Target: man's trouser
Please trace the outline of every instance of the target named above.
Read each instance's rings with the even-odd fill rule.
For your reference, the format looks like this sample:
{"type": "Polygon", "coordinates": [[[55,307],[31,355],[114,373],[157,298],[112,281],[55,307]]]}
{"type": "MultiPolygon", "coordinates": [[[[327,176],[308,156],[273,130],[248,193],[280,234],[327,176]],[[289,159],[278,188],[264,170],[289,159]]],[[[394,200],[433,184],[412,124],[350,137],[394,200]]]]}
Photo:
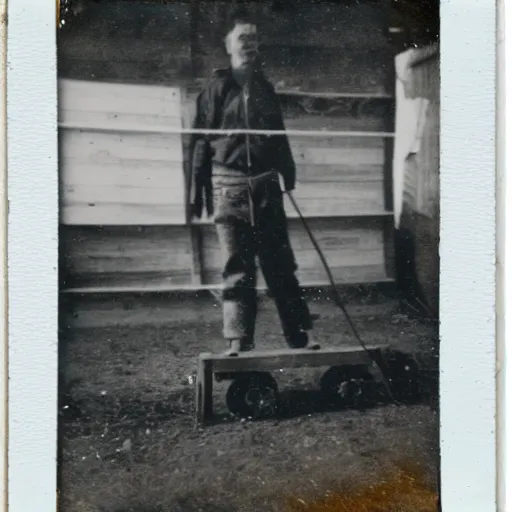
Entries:
{"type": "Polygon", "coordinates": [[[238,171],[215,166],[213,172],[214,218],[222,253],[223,303],[223,334],[226,339],[240,339],[243,344],[252,345],[254,341],[255,322],[257,313],[256,276],[256,255],[258,259],[263,276],[276,304],[284,334],[288,344],[295,347],[301,344],[300,332],[310,330],[312,326],[310,313],[295,274],[297,266],[288,235],[287,222],[279,180],[277,173],[270,172],[251,178],[238,171]]]}

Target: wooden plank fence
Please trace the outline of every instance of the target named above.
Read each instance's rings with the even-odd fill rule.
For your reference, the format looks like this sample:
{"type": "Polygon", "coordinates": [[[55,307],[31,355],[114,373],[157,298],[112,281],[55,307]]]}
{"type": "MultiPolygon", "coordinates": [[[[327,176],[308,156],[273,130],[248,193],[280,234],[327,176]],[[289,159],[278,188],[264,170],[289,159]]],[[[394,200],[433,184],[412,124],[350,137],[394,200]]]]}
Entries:
{"type": "MultiPolygon", "coordinates": [[[[191,226],[186,223],[185,173],[188,138],[175,132],[190,126],[194,94],[172,87],[131,85],[69,80],[59,80],[60,113],[61,259],[63,267],[63,289],[79,291],[108,290],[161,290],[178,288],[219,286],[221,271],[220,250],[213,225],[208,221],[200,221],[191,226]]],[[[286,128],[294,131],[290,140],[298,171],[298,183],[294,196],[318,239],[336,279],[341,283],[385,281],[392,278],[391,212],[386,210],[386,175],[385,136],[370,134],[385,127],[382,114],[353,114],[342,102],[336,115],[307,114],[294,112],[301,105],[289,99],[283,102],[286,128]],[[331,136],[332,131],[355,130],[366,132],[356,137],[331,136]],[[304,126],[319,133],[313,136],[297,134],[304,126]]],[[[326,284],[325,270],[290,202],[286,197],[286,208],[290,224],[290,235],[299,265],[299,277],[304,287],[326,284]]]]}

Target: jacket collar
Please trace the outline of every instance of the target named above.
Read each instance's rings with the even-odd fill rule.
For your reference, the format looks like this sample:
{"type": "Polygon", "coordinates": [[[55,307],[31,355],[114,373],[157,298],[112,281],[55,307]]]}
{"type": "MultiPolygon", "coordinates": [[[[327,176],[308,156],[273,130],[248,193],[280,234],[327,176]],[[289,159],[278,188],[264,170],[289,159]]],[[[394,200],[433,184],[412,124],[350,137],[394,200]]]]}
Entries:
{"type": "MultiPolygon", "coordinates": [[[[214,70],[213,75],[216,77],[224,77],[231,81],[235,84],[239,83],[235,77],[233,68],[230,66],[225,68],[221,68],[214,70]]],[[[265,78],[261,62],[258,62],[255,67],[253,71],[253,78],[257,81],[264,80],[265,78]]]]}

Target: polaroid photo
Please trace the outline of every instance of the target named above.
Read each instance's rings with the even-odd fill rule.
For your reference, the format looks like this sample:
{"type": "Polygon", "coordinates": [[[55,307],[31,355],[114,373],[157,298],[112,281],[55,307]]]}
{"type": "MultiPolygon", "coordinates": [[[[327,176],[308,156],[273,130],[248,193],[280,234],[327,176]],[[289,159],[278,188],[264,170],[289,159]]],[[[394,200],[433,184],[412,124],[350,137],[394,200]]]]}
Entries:
{"type": "Polygon", "coordinates": [[[483,1],[346,0],[336,2],[153,0],[61,0],[55,4],[9,0],[7,7],[7,196],[9,201],[7,241],[9,298],[7,486],[10,510],[56,510],[64,512],[176,512],[441,511],[491,511],[496,502],[495,408],[495,94],[493,85],[496,8],[483,1]]]}

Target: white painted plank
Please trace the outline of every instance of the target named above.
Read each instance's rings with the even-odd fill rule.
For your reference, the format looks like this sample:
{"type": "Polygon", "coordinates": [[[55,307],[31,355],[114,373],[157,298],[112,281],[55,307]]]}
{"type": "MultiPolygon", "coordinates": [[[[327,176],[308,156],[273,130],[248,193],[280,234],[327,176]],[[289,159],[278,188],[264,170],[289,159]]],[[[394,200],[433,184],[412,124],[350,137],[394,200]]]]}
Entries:
{"type": "Polygon", "coordinates": [[[63,79],[59,79],[59,111],[64,117],[75,111],[149,115],[169,117],[180,117],[181,105],[180,89],[176,87],[149,85],[139,85],[63,79]]]}
{"type": "Polygon", "coordinates": [[[296,164],[297,177],[297,181],[301,183],[323,183],[327,182],[332,183],[358,182],[373,181],[384,181],[384,164],[372,165],[359,165],[358,162],[344,162],[340,164],[326,165],[321,165],[300,163],[296,164]]]}
{"type": "MultiPolygon", "coordinates": [[[[61,183],[72,185],[107,185],[124,184],[138,186],[142,188],[158,186],[165,183],[171,183],[175,186],[179,186],[176,181],[183,173],[183,163],[179,162],[145,161],[143,166],[129,161],[120,166],[110,164],[99,166],[67,160],[61,162],[61,183]]],[[[302,164],[297,166],[297,187],[318,184],[337,186],[349,186],[362,185],[367,182],[383,182],[383,166],[334,165],[318,165],[302,164]]]]}
{"type": "MultiPolygon", "coordinates": [[[[61,135],[61,158],[77,159],[86,160],[91,158],[98,163],[119,163],[124,159],[182,161],[183,157],[183,146],[181,136],[177,134],[151,134],[129,133],[120,134],[112,133],[101,133],[88,131],[62,130],[61,135]]],[[[384,146],[325,148],[315,146],[311,144],[310,146],[300,145],[292,145],[292,154],[297,164],[336,165],[342,166],[345,162],[364,166],[379,165],[384,164],[384,146]]]]}
{"type": "Polygon", "coordinates": [[[383,137],[368,137],[364,136],[358,137],[357,136],[345,137],[331,134],[338,132],[318,131],[314,134],[309,131],[302,133],[290,130],[288,133],[288,139],[292,149],[309,148],[338,149],[338,148],[355,149],[384,149],[385,141],[383,137]]]}
{"type": "Polygon", "coordinates": [[[301,200],[335,199],[341,202],[342,201],[353,198],[362,203],[378,201],[383,203],[384,190],[383,186],[384,184],[383,180],[376,180],[374,181],[334,183],[315,182],[298,182],[296,188],[293,192],[295,198],[301,200]]]}
{"type": "Polygon", "coordinates": [[[59,79],[59,122],[68,125],[90,127],[105,130],[120,130],[128,126],[137,126],[141,129],[176,128],[181,127],[181,96],[179,87],[170,87],[107,83],[102,82],[59,79]]]}
{"type": "MultiPolygon", "coordinates": [[[[349,201],[340,202],[333,199],[315,199],[317,200],[302,201],[300,208],[302,216],[306,218],[311,217],[318,217],[355,216],[365,216],[374,214],[378,215],[384,212],[384,208],[378,209],[378,204],[362,203],[356,199],[349,201]]],[[[285,204],[285,211],[288,218],[298,218],[299,215],[290,202],[286,199],[285,204]]]]}
{"type": "MultiPolygon", "coordinates": [[[[298,182],[293,194],[296,202],[303,216],[308,217],[318,215],[326,216],[351,215],[373,211],[384,211],[385,207],[384,186],[383,180],[369,182],[321,183],[304,183],[298,182]]],[[[285,209],[289,217],[295,217],[299,215],[289,197],[285,194],[284,199],[285,209]]]]}
{"type": "MultiPolygon", "coordinates": [[[[184,207],[176,204],[162,205],[134,204],[110,203],[75,203],[61,206],[60,223],[68,225],[184,225],[186,221],[184,207]]],[[[369,209],[357,203],[346,203],[340,205],[330,201],[320,206],[316,203],[310,203],[301,206],[302,215],[306,217],[323,217],[330,218],[336,216],[341,217],[379,215],[385,214],[383,210],[369,209]]],[[[290,204],[285,204],[285,210],[288,218],[297,219],[298,215],[290,204]]]]}
{"type": "MultiPolygon", "coordinates": [[[[359,250],[367,250],[382,249],[384,243],[383,222],[359,221],[357,227],[350,221],[355,219],[329,219],[321,220],[315,219],[307,222],[322,250],[331,250],[338,251],[342,248],[355,247],[359,250]]],[[[291,242],[295,251],[310,250],[315,250],[300,220],[293,220],[288,227],[291,242]]],[[[214,226],[203,228],[203,250],[208,251],[219,251],[219,244],[214,226]]]]}
{"type": "Polygon", "coordinates": [[[98,112],[90,110],[80,110],[76,109],[66,111],[60,113],[62,120],[58,122],[61,127],[70,127],[92,131],[114,131],[125,132],[131,130],[131,126],[136,128],[132,131],[143,133],[148,132],[158,133],[170,128],[180,128],[181,119],[179,113],[171,115],[144,113],[122,113],[113,109],[107,112],[98,112]]]}
{"type": "MultiPolygon", "coordinates": [[[[325,258],[330,266],[338,267],[346,265],[351,266],[366,266],[383,264],[384,258],[383,249],[365,250],[359,250],[356,248],[351,248],[343,251],[339,250],[327,250],[323,251],[325,258]]],[[[306,250],[295,250],[295,257],[299,267],[303,269],[314,269],[316,268],[323,269],[321,260],[315,250],[313,248],[306,250]]],[[[207,268],[222,268],[221,254],[220,250],[204,253],[205,264],[207,268]]]]}
{"type": "Polygon", "coordinates": [[[292,149],[292,154],[296,164],[338,165],[342,165],[346,162],[363,166],[368,165],[384,165],[384,148],[335,148],[331,149],[307,147],[309,148],[292,149]]]}
{"type": "Polygon", "coordinates": [[[66,225],[82,225],[86,226],[103,225],[121,226],[130,225],[184,225],[186,221],[184,209],[182,205],[148,205],[144,204],[130,205],[117,203],[107,204],[96,204],[92,205],[81,203],[61,207],[60,214],[60,223],[66,225]]]}
{"type": "MultiPolygon", "coordinates": [[[[333,250],[323,251],[325,259],[327,260],[329,266],[339,267],[344,265],[355,266],[366,266],[383,264],[384,258],[383,250],[360,250],[354,249],[340,250],[333,250]]],[[[322,263],[320,258],[314,249],[307,251],[295,251],[295,255],[299,266],[305,269],[314,269],[316,268],[323,269],[322,263]]]]}
{"type": "Polygon", "coordinates": [[[88,163],[82,164],[67,159],[61,167],[61,187],[72,186],[103,187],[114,186],[137,187],[141,190],[141,194],[146,194],[150,190],[161,187],[168,188],[179,188],[183,186],[183,164],[179,162],[147,161],[142,165],[123,162],[122,166],[109,164],[100,166],[88,163]]]}
{"type": "Polygon", "coordinates": [[[150,160],[157,160],[163,162],[181,162],[183,158],[183,149],[180,135],[164,134],[149,134],[127,133],[121,134],[113,133],[83,132],[72,130],[65,130],[60,133],[60,158],[91,163],[98,165],[112,164],[121,165],[127,161],[144,162],[150,160]]]}
{"type": "Polygon", "coordinates": [[[68,206],[79,203],[118,204],[152,206],[162,206],[169,205],[184,206],[183,189],[180,187],[168,187],[156,186],[142,190],[137,186],[118,184],[105,186],[97,185],[84,185],[76,186],[68,185],[61,187],[62,193],[62,206],[68,206]]]}
{"type": "Polygon", "coordinates": [[[61,184],[61,222],[65,224],[103,224],[107,225],[140,224],[177,224],[185,222],[185,182],[183,170],[183,150],[180,135],[157,135],[126,134],[68,131],[62,131],[61,136],[60,180],[61,184]]]}

